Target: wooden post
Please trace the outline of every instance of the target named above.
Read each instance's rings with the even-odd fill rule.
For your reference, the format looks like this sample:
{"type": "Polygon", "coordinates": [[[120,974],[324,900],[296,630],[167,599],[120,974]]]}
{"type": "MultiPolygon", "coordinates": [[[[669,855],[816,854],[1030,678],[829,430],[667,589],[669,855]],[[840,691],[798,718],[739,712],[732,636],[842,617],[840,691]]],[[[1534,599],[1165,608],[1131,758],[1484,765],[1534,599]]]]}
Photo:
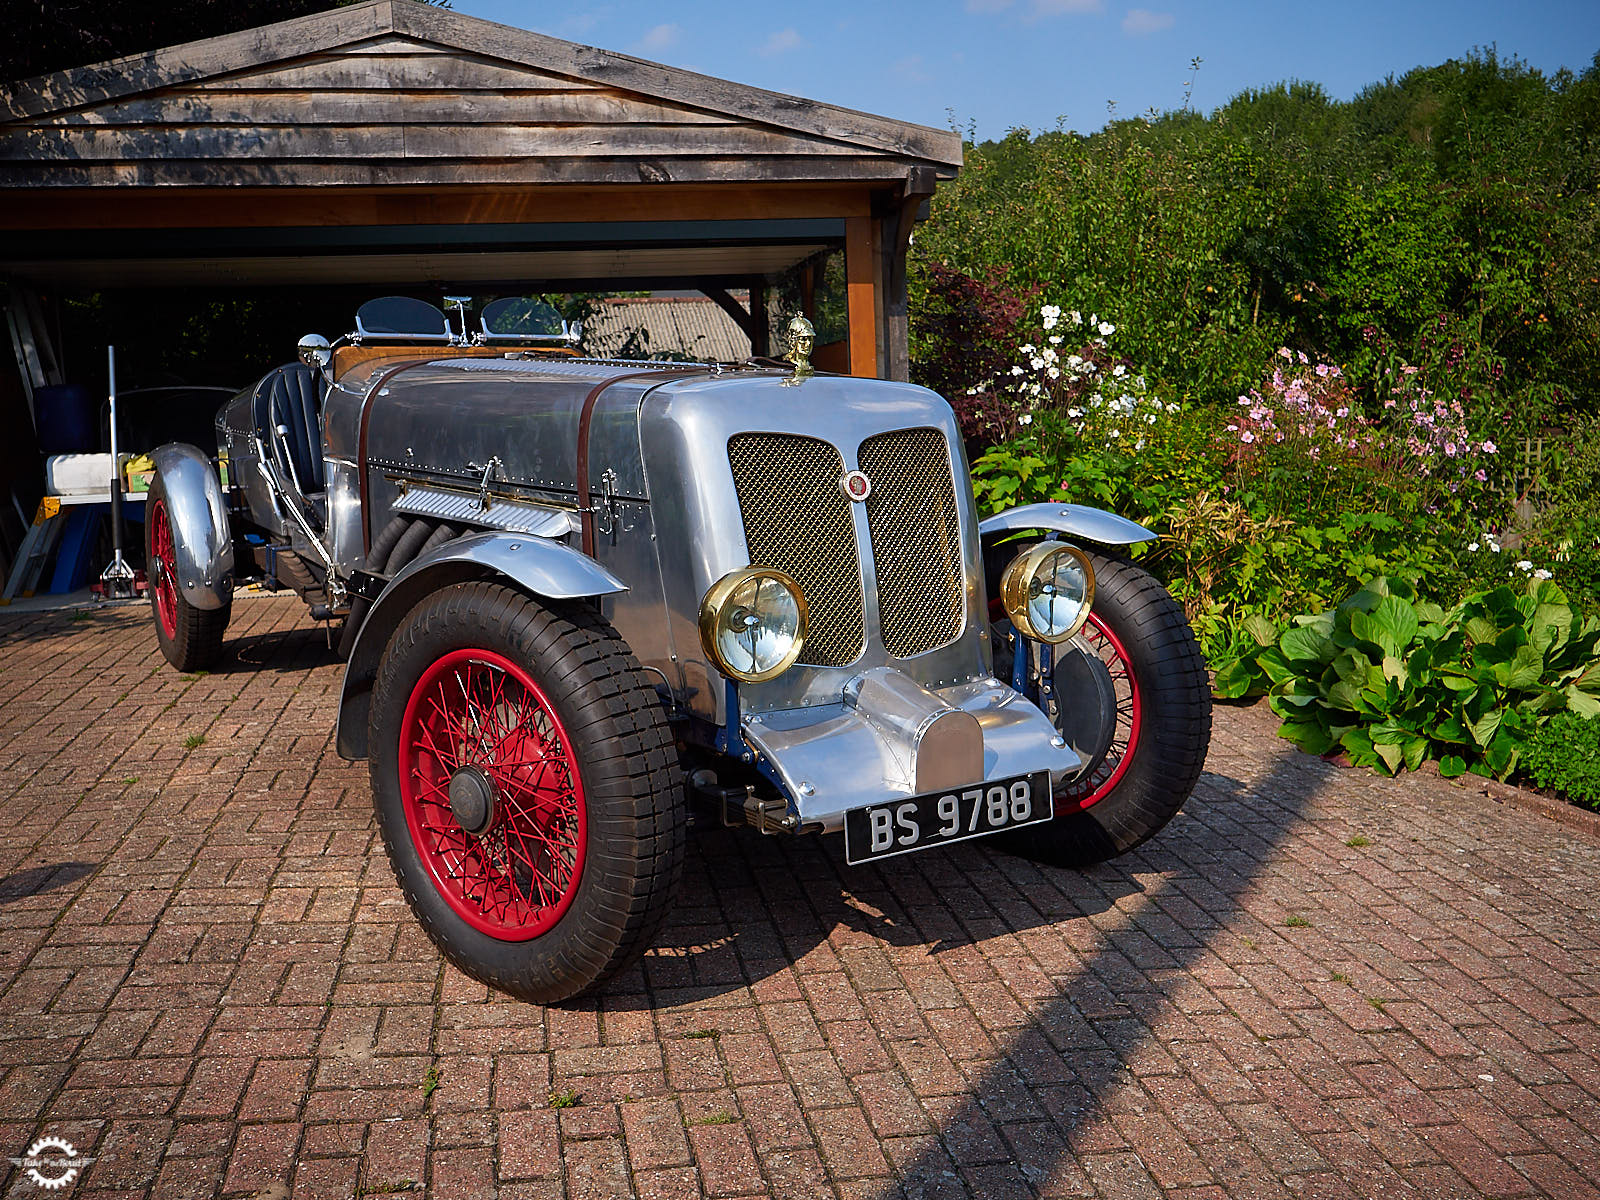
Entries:
{"type": "Polygon", "coordinates": [[[766,281],[763,277],[755,276],[748,281],[748,303],[751,325],[752,356],[767,357],[771,352],[771,331],[769,319],[766,281]]]}
{"type": "Polygon", "coordinates": [[[898,203],[883,217],[884,233],[882,238],[885,326],[885,378],[903,382],[909,382],[909,318],[907,272],[907,258],[912,231],[921,208],[933,193],[937,181],[931,169],[918,167],[910,172],[898,203]]]}
{"type": "Polygon", "coordinates": [[[846,272],[851,374],[860,377],[876,377],[879,373],[879,360],[882,295],[879,285],[878,221],[870,216],[846,217],[846,272]]]}

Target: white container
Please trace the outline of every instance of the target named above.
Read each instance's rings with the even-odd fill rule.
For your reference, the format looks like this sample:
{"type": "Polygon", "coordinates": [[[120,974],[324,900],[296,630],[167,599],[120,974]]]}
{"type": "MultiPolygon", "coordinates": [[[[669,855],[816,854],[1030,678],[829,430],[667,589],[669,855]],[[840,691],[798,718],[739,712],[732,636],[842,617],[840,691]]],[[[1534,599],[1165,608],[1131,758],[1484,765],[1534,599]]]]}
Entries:
{"type": "Polygon", "coordinates": [[[98,494],[109,500],[111,483],[114,472],[112,455],[108,453],[84,453],[50,456],[45,461],[45,484],[47,494],[64,496],[98,494]]]}

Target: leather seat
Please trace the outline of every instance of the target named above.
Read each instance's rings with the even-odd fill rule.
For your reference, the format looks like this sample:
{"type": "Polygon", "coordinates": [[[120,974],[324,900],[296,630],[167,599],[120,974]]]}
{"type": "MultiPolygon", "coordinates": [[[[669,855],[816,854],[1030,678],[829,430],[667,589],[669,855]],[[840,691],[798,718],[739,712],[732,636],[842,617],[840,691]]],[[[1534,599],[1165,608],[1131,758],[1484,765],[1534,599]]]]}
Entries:
{"type": "Polygon", "coordinates": [[[304,364],[296,363],[281,367],[264,378],[258,387],[255,398],[256,421],[264,443],[272,447],[280,469],[291,480],[298,480],[302,491],[309,496],[326,490],[320,421],[320,412],[323,390],[320,372],[304,364]],[[282,435],[277,432],[280,426],[287,430],[282,435]]]}

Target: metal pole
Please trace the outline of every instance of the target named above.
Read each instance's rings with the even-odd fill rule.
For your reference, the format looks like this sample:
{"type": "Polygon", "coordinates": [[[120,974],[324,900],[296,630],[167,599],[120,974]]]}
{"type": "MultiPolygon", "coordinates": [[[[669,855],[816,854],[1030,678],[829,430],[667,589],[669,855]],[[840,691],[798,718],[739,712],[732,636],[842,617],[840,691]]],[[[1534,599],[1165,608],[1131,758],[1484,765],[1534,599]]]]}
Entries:
{"type": "Polygon", "coordinates": [[[114,346],[108,344],[108,390],[110,441],[113,472],[111,483],[111,504],[114,557],[100,577],[107,598],[121,598],[134,596],[135,575],[124,559],[122,517],[123,490],[119,457],[115,360],[114,346]]]}

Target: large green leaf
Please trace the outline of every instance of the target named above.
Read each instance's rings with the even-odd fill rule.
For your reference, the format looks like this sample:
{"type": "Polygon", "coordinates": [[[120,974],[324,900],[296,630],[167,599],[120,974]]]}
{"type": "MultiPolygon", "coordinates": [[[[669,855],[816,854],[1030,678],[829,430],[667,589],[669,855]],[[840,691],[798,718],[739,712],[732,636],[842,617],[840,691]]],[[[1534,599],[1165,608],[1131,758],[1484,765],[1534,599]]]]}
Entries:
{"type": "Polygon", "coordinates": [[[1242,629],[1258,646],[1265,647],[1273,645],[1277,641],[1278,633],[1276,624],[1260,614],[1251,614],[1242,622],[1242,629]]]}
{"type": "Polygon", "coordinates": [[[1498,729],[1503,718],[1503,710],[1492,708],[1469,725],[1469,730],[1475,742],[1481,747],[1486,747],[1490,742],[1498,729]]]}
{"type": "Polygon", "coordinates": [[[1574,683],[1565,689],[1564,694],[1569,710],[1581,716],[1590,717],[1600,716],[1600,700],[1582,689],[1574,683]]]}
{"type": "Polygon", "coordinates": [[[1317,626],[1304,626],[1286,631],[1278,640],[1278,645],[1285,658],[1296,663],[1328,664],[1338,651],[1329,633],[1317,626]]]}
{"type": "Polygon", "coordinates": [[[1510,661],[1499,664],[1494,668],[1495,680],[1503,687],[1508,689],[1527,690],[1537,685],[1543,674],[1543,656],[1533,645],[1522,645],[1517,647],[1510,661]]]}
{"type": "Polygon", "coordinates": [[[1279,735],[1297,745],[1306,753],[1319,756],[1327,753],[1336,745],[1334,737],[1317,721],[1286,720],[1280,728],[1279,735]]]}

